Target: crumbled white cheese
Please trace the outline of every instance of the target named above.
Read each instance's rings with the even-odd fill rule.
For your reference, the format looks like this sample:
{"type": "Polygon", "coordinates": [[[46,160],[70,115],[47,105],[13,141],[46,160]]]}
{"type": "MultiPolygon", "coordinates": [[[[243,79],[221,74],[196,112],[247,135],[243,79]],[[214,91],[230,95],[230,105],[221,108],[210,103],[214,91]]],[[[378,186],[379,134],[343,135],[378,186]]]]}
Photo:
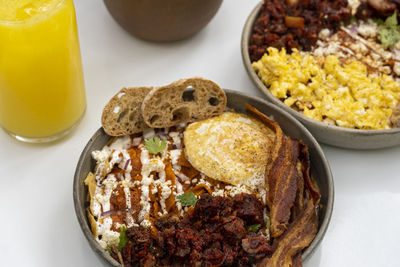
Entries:
{"type": "Polygon", "coordinates": [[[360,0],[348,0],[348,4],[351,9],[352,16],[353,15],[355,15],[357,11],[357,9],[360,4],[360,0]]]}
{"type": "Polygon", "coordinates": [[[223,193],[225,193],[223,189],[219,189],[221,190],[215,190],[212,192],[212,196],[221,196],[222,197],[226,195],[223,193]]]}
{"type": "Polygon", "coordinates": [[[322,29],[319,34],[319,38],[324,39],[328,38],[330,34],[330,30],[326,28],[324,29],[322,29]]]}
{"type": "Polygon", "coordinates": [[[169,135],[173,140],[173,144],[177,146],[180,146],[181,142],[181,140],[179,132],[170,132],[169,135]]]}
{"type": "Polygon", "coordinates": [[[111,217],[108,217],[100,219],[97,221],[97,225],[98,235],[102,235],[108,231],[110,231],[110,229],[112,225],[112,221],[111,217]]]}
{"type": "Polygon", "coordinates": [[[239,186],[228,186],[224,187],[228,190],[229,190],[229,196],[232,197],[233,197],[238,194],[245,193],[250,193],[248,189],[247,190],[246,186],[242,185],[237,185],[239,186]]]}
{"type": "Polygon", "coordinates": [[[400,76],[400,62],[395,62],[393,70],[396,74],[400,76]]]}
{"type": "Polygon", "coordinates": [[[149,220],[145,219],[141,221],[140,226],[147,228],[151,227],[152,225],[152,224],[149,220]]]}
{"type": "Polygon", "coordinates": [[[118,245],[119,241],[120,234],[121,233],[110,230],[108,230],[103,233],[102,232],[102,236],[101,240],[98,240],[99,243],[102,248],[106,249],[108,245],[109,246],[118,245]]]}
{"type": "Polygon", "coordinates": [[[109,155],[110,154],[106,151],[102,150],[96,150],[91,153],[93,159],[95,159],[97,163],[101,163],[106,161],[108,159],[109,155]]]}
{"type": "Polygon", "coordinates": [[[176,206],[178,210],[182,210],[182,206],[180,202],[176,197],[184,193],[182,186],[178,180],[175,181],[176,187],[176,196],[175,198],[176,206]]]}
{"type": "Polygon", "coordinates": [[[178,163],[178,160],[181,154],[182,150],[183,149],[173,149],[175,150],[171,150],[170,149],[169,154],[171,161],[172,164],[175,165],[178,163]]]}
{"type": "Polygon", "coordinates": [[[358,33],[365,38],[373,38],[377,35],[378,29],[378,25],[374,22],[372,20],[366,21],[368,22],[361,21],[359,26],[356,28],[358,33]]]}
{"type": "Polygon", "coordinates": [[[120,151],[124,149],[129,149],[131,145],[131,139],[129,135],[128,135],[117,138],[109,147],[102,148],[111,151],[113,150],[120,151]]]}

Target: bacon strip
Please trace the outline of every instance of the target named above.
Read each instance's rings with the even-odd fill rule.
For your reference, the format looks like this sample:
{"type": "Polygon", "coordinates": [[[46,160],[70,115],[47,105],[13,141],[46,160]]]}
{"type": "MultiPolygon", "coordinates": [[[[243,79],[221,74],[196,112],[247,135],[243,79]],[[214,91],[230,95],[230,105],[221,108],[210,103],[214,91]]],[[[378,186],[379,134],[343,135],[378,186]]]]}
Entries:
{"type": "Polygon", "coordinates": [[[268,163],[265,174],[267,194],[267,205],[270,210],[271,229],[270,227],[271,236],[274,238],[274,244],[275,250],[271,257],[265,258],[258,266],[278,267],[283,266],[301,266],[301,255],[304,248],[308,247],[316,235],[318,228],[318,224],[317,209],[321,196],[318,190],[313,183],[310,174],[310,163],[309,154],[307,146],[300,141],[286,137],[278,124],[250,105],[246,106],[247,111],[260,120],[276,133],[274,145],[270,151],[268,163]]]}
{"type": "Polygon", "coordinates": [[[278,239],[274,242],[277,248],[271,257],[264,258],[258,265],[258,267],[264,267],[301,266],[298,256],[304,248],[310,245],[316,234],[318,227],[317,228],[318,221],[315,206],[312,199],[309,199],[306,203],[305,208],[303,211],[290,226],[286,232],[278,239]]]}
{"type": "Polygon", "coordinates": [[[299,184],[300,175],[297,168],[301,149],[299,141],[285,137],[280,127],[276,122],[272,121],[265,115],[253,107],[247,105],[246,107],[248,111],[262,121],[269,127],[274,130],[276,134],[275,141],[275,145],[271,151],[265,174],[266,180],[267,202],[270,212],[271,227],[270,229],[272,238],[276,238],[282,235],[287,228],[291,213],[291,209],[293,206],[296,199],[296,195],[299,184]]]}
{"type": "Polygon", "coordinates": [[[298,141],[288,138],[287,137],[279,152],[280,152],[274,162],[267,177],[267,182],[270,186],[270,191],[268,196],[268,200],[270,211],[271,227],[270,229],[272,237],[276,238],[283,234],[287,227],[290,217],[292,208],[295,202],[298,184],[298,180],[301,178],[297,170],[297,164],[300,151],[300,144],[298,141]]]}
{"type": "Polygon", "coordinates": [[[301,153],[301,160],[303,167],[303,173],[305,184],[310,193],[312,198],[314,199],[314,204],[317,206],[321,197],[321,196],[318,190],[314,185],[310,176],[310,162],[308,148],[306,145],[302,144],[301,153]]]}

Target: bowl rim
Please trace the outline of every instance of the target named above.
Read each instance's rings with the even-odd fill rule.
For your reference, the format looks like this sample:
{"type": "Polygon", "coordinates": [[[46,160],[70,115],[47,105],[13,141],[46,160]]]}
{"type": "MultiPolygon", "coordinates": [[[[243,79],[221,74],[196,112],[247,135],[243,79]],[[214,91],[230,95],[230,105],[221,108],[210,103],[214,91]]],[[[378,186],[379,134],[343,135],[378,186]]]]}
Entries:
{"type": "Polygon", "coordinates": [[[87,201],[80,198],[79,189],[82,186],[86,187],[84,180],[80,181],[80,175],[82,167],[86,157],[91,155],[91,149],[93,144],[98,137],[105,135],[107,135],[101,126],[93,135],[88,141],[80,155],[75,171],[74,175],[73,188],[73,195],[74,207],[75,213],[82,231],[91,248],[95,251],[98,256],[102,257],[108,261],[112,266],[121,266],[118,262],[111,257],[107,251],[103,249],[93,236],[92,231],[89,226],[86,210],[81,208],[81,203],[87,201]]]}
{"type": "Polygon", "coordinates": [[[263,83],[253,69],[248,51],[249,45],[249,39],[250,41],[253,26],[260,11],[263,1],[261,1],[254,7],[250,14],[247,18],[242,31],[241,42],[241,49],[242,59],[246,70],[251,79],[262,92],[264,93],[268,100],[275,104],[303,122],[305,122],[310,125],[314,125],[323,128],[330,130],[328,131],[360,135],[365,136],[379,135],[382,134],[389,135],[400,134],[400,128],[383,129],[377,130],[356,129],[343,127],[329,124],[312,119],[306,116],[302,113],[294,110],[286,105],[271,93],[268,89],[263,83]]]}
{"type": "MultiPolygon", "coordinates": [[[[325,208],[325,215],[323,221],[319,224],[319,228],[317,233],[310,245],[303,251],[302,260],[305,261],[310,257],[321,242],[327,230],[333,213],[334,197],[334,181],[329,163],[323,152],[322,148],[307,128],[303,125],[289,113],[259,97],[254,96],[235,90],[224,89],[228,97],[235,94],[253,101],[263,103],[261,104],[269,109],[281,114],[292,124],[305,135],[309,142],[308,146],[312,145],[315,153],[319,160],[318,164],[323,165],[323,169],[326,179],[328,191],[327,196],[327,202],[325,208]]],[[[80,227],[90,246],[96,253],[96,254],[104,259],[113,266],[122,266],[108,254],[93,237],[92,232],[89,226],[86,210],[81,208],[81,204],[87,201],[80,198],[79,189],[81,186],[85,186],[82,179],[80,181],[80,176],[84,161],[91,153],[92,146],[97,138],[101,136],[107,136],[102,127],[100,127],[89,140],[82,151],[75,169],[73,185],[73,197],[75,213],[79,223],[80,227]]],[[[87,173],[83,176],[86,177],[87,173]]]]}

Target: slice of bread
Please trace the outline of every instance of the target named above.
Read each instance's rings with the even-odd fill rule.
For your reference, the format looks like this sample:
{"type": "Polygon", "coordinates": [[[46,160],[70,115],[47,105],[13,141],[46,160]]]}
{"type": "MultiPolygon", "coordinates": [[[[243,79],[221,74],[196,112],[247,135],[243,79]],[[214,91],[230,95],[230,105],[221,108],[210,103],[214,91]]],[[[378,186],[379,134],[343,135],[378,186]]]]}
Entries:
{"type": "Polygon", "coordinates": [[[159,128],[170,127],[182,123],[197,121],[212,117],[221,114],[224,110],[226,106],[226,96],[224,91],[214,82],[201,78],[192,78],[179,80],[168,85],[152,89],[145,98],[141,107],[143,119],[147,125],[153,128],[159,128]]]}
{"type": "Polygon", "coordinates": [[[141,112],[141,106],[145,96],[154,88],[150,87],[131,87],[121,89],[107,104],[103,109],[102,118],[102,125],[106,133],[111,136],[117,136],[128,135],[141,132],[148,127],[144,121],[141,112]]]}

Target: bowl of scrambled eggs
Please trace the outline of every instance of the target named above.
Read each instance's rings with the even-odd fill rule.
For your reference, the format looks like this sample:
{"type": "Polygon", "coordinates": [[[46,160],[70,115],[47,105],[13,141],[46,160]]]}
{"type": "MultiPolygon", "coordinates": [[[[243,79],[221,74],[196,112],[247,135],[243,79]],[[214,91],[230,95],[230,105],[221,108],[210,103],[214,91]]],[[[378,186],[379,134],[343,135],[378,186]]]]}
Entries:
{"type": "Polygon", "coordinates": [[[285,48],[267,47],[266,52],[260,59],[251,61],[249,52],[250,42],[253,32],[253,27],[259,14],[262,5],[260,4],[251,13],[244,27],[241,43],[243,61],[247,72],[254,83],[265,95],[268,100],[291,114],[306,126],[319,142],[340,147],[358,149],[372,149],[400,145],[400,83],[398,78],[385,73],[371,74],[371,69],[361,60],[342,60],[342,55],[333,51],[322,57],[317,56],[311,52],[291,48],[290,54],[285,48]]]}

